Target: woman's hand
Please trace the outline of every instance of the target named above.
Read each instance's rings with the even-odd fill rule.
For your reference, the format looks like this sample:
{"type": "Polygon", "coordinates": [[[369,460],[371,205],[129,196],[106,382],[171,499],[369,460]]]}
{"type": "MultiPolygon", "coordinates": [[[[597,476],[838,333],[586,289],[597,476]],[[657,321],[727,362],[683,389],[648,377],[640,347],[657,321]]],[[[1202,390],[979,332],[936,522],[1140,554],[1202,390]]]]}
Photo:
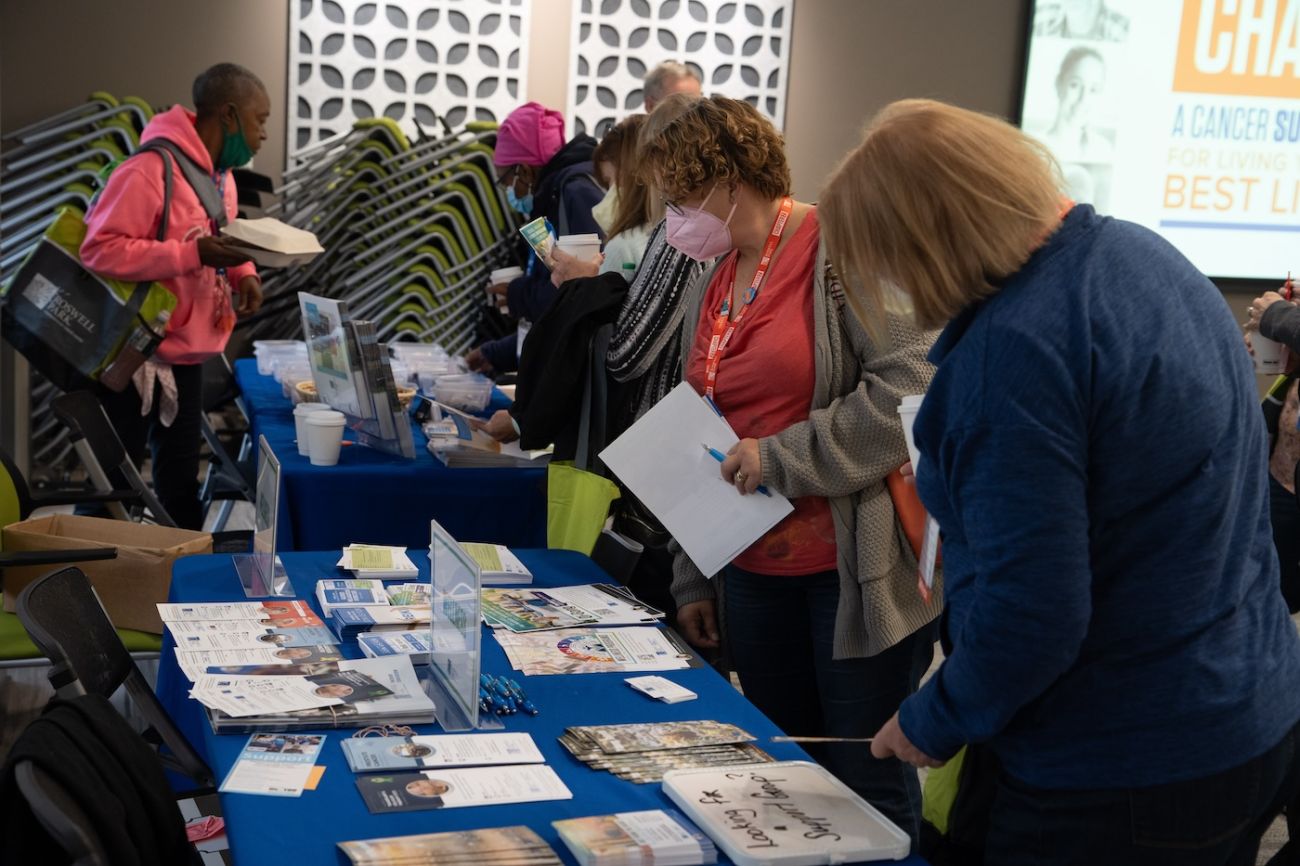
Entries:
{"type": "Polygon", "coordinates": [[[1253,300],[1249,313],[1249,318],[1245,327],[1250,331],[1257,331],[1263,315],[1273,304],[1280,302],[1286,302],[1285,298],[1278,293],[1269,291],[1253,300]]]}
{"type": "Polygon", "coordinates": [[[702,649],[716,649],[721,645],[717,622],[715,601],[711,598],[686,604],[679,608],[677,614],[677,625],[684,638],[693,646],[702,649]]]}
{"type": "Polygon", "coordinates": [[[493,370],[492,366],[480,347],[474,349],[467,353],[464,359],[467,366],[470,371],[483,373],[489,376],[493,370]]]}
{"type": "Polygon", "coordinates": [[[261,280],[256,276],[249,275],[241,279],[238,287],[239,303],[236,309],[236,314],[242,318],[256,313],[261,308],[263,301],[263,296],[261,288],[261,280]]]}
{"type": "Polygon", "coordinates": [[[871,746],[872,755],[876,758],[881,759],[896,757],[902,761],[916,767],[936,768],[943,766],[946,762],[931,757],[920,750],[910,741],[902,730],[897,711],[874,736],[871,746]]]}
{"type": "Polygon", "coordinates": [[[472,422],[472,426],[486,433],[498,442],[506,443],[516,441],[520,435],[516,432],[512,418],[508,410],[502,409],[494,413],[486,422],[477,420],[472,422]]]}
{"type": "Polygon", "coordinates": [[[603,253],[587,260],[582,260],[555,247],[546,263],[551,272],[551,281],[555,287],[559,287],[565,282],[572,279],[597,276],[600,267],[604,259],[603,253]]]}
{"type": "Polygon", "coordinates": [[[721,464],[721,477],[729,483],[734,485],[742,495],[753,493],[762,483],[762,468],[758,439],[747,438],[741,440],[731,448],[726,459],[721,464]]]}

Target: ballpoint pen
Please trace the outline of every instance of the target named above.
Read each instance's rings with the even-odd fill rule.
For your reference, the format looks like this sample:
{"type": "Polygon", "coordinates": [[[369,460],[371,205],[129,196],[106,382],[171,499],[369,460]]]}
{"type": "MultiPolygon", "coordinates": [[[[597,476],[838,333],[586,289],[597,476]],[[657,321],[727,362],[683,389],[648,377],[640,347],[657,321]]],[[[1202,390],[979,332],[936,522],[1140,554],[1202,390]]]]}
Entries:
{"type": "MultiPolygon", "coordinates": [[[[726,456],[722,452],[703,443],[701,443],[704,450],[720,463],[725,462],[726,456]]],[[[769,497],[773,494],[763,485],[759,485],[756,489],[756,492],[769,497]]]]}

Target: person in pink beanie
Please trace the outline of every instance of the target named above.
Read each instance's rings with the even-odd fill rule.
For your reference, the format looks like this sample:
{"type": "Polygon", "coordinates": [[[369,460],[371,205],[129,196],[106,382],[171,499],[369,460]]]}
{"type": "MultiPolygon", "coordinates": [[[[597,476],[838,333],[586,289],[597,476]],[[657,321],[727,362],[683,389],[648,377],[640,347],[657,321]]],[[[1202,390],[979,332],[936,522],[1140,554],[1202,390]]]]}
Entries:
{"type": "MultiPolygon", "coordinates": [[[[156,354],[135,373],[134,384],[118,394],[101,386],[96,392],[131,458],[139,464],[147,443],[151,446],[153,486],[169,515],[183,528],[200,529],[204,519],[198,496],[202,406],[202,362],[224,351],[237,316],[254,314],[262,303],[261,282],[249,257],[222,239],[176,161],[172,161],[172,191],[165,239],[156,239],[164,202],[164,161],[158,153],[134,155],[116,169],[86,217],[87,233],[80,251],[85,267],[109,278],[133,281],[160,281],[178,300],[156,354]]],[[[165,139],[202,172],[220,192],[228,221],[237,217],[237,191],[230,170],[248,163],[265,140],[270,103],[266,88],[254,73],[236,64],[222,62],[199,74],[193,85],[194,113],[178,105],[153,117],[142,133],[141,142],[165,139]]]]}
{"type": "MultiPolygon", "coordinates": [[[[529,221],[545,215],[559,235],[594,233],[604,238],[591,210],[605,195],[597,180],[591,159],[597,141],[583,132],[565,143],[563,114],[531,101],[514,110],[499,127],[494,159],[500,185],[505,188],[510,207],[529,221]]],[[[556,294],[547,268],[529,249],[525,275],[490,288],[506,297],[510,316],[534,322],[548,309],[556,294]]],[[[518,364],[517,335],[513,333],[498,340],[486,342],[471,351],[465,358],[471,369],[489,373],[515,371],[518,364]]]]}

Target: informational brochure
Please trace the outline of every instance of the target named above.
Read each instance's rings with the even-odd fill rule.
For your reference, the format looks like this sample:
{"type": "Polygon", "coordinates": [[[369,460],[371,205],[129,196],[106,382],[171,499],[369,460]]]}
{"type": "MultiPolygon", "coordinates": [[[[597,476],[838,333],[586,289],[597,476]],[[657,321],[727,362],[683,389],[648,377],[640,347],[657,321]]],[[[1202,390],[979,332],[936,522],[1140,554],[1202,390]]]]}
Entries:
{"type": "Polygon", "coordinates": [[[751,742],[756,738],[733,724],[710,720],[668,722],[637,723],[596,726],[575,726],[567,729],[568,734],[589,740],[595,747],[608,754],[648,751],[751,742]]]}
{"type": "Polygon", "coordinates": [[[543,763],[545,759],[528,733],[480,733],[476,734],[433,735],[406,737],[354,737],[343,740],[341,745],[350,768],[355,772],[410,770],[435,767],[459,767],[543,763]]]}
{"type": "Polygon", "coordinates": [[[380,545],[353,544],[343,548],[338,567],[353,571],[357,578],[370,579],[408,579],[418,576],[418,569],[406,552],[406,548],[380,545]]]}
{"type": "Polygon", "coordinates": [[[560,866],[561,862],[552,848],[531,829],[525,826],[511,826],[343,842],[337,844],[353,866],[462,866],[560,866]]]}
{"type": "Polygon", "coordinates": [[[388,594],[381,579],[325,579],[317,582],[316,597],[326,618],[332,617],[334,608],[341,606],[387,606],[389,602],[388,594]]]}
{"type": "Polygon", "coordinates": [[[490,626],[506,628],[513,632],[526,632],[565,628],[596,622],[596,615],[562,600],[554,590],[486,588],[481,591],[483,620],[490,626]]]}
{"type": "Polygon", "coordinates": [[[405,583],[388,587],[386,591],[390,604],[395,606],[416,607],[427,606],[432,603],[432,596],[431,583],[405,583]]]}
{"type": "Polygon", "coordinates": [[[527,675],[648,671],[670,670],[690,667],[691,654],[669,640],[664,629],[649,627],[628,627],[613,629],[568,629],[530,634],[516,634],[502,630],[494,631],[493,635],[503,648],[513,668],[527,675]]]}
{"type": "Polygon", "coordinates": [[[475,561],[479,565],[483,584],[528,583],[532,581],[533,575],[512,551],[504,545],[461,542],[461,546],[475,561]]]}
{"type": "Polygon", "coordinates": [[[717,852],[713,842],[682,814],[673,810],[647,810],[570,819],[551,822],[581,866],[623,866],[634,863],[646,866],[693,866],[716,863],[717,852]]]}
{"type": "Polygon", "coordinates": [[[161,619],[166,623],[219,621],[244,621],[280,627],[294,627],[302,625],[322,625],[321,620],[305,601],[267,601],[257,602],[191,604],[158,604],[157,608],[161,619]]]}
{"type": "Polygon", "coordinates": [[[189,696],[210,708],[219,710],[234,718],[287,713],[303,709],[327,707],[344,703],[337,698],[316,693],[314,684],[304,677],[237,677],[214,675],[203,675],[196,680],[189,696]]]}
{"type": "Polygon", "coordinates": [[[295,647],[309,647],[317,645],[338,643],[335,635],[324,625],[280,629],[241,621],[228,620],[220,621],[178,622],[166,623],[166,627],[172,633],[178,652],[241,650],[295,647]]]}
{"type": "Polygon", "coordinates": [[[434,809],[571,799],[573,795],[553,769],[544,765],[510,765],[512,766],[429,770],[421,772],[364,775],[357,777],[356,784],[369,810],[374,813],[421,811],[434,809]]]}
{"type": "Polygon", "coordinates": [[[299,797],[304,790],[314,787],[313,777],[318,780],[325,767],[315,767],[316,758],[326,737],[318,734],[258,733],[251,736],[236,762],[218,789],[223,793],[242,793],[289,797],[299,797]]]}
{"type": "Polygon", "coordinates": [[[176,651],[176,658],[179,666],[191,683],[199,676],[208,673],[226,673],[228,668],[238,667],[267,668],[275,666],[310,665],[340,661],[343,656],[338,646],[331,643],[311,646],[249,649],[236,650],[176,651]],[[212,667],[223,669],[214,671],[212,667]]]}

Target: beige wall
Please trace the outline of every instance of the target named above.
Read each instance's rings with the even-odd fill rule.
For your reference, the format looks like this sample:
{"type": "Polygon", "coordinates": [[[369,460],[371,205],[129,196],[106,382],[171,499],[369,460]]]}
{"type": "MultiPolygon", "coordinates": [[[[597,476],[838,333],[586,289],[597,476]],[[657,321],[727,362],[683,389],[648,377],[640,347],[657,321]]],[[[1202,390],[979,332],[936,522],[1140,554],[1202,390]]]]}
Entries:
{"type": "Polygon", "coordinates": [[[273,102],[273,112],[267,140],[253,165],[278,181],[284,162],[288,0],[57,0],[0,0],[0,130],[8,132],[82,101],[93,91],[104,90],[117,96],[136,95],[157,106],[191,102],[190,87],[195,75],[214,63],[226,61],[242,64],[264,79],[273,102]]]}
{"type": "Polygon", "coordinates": [[[795,0],[785,130],[796,196],[814,200],[824,179],[844,153],[858,143],[863,125],[876,110],[902,97],[931,97],[1006,116],[1015,110],[1020,81],[1027,0],[982,0],[973,3],[948,0],[795,0]]]}
{"type": "MultiPolygon", "coordinates": [[[[1005,115],[1013,110],[1019,81],[1026,0],[981,0],[977,4],[947,0],[796,0],[785,130],[797,196],[812,200],[839,157],[856,143],[865,118],[889,101],[905,96],[933,96],[1005,115]]],[[[0,130],[10,130],[76,103],[95,90],[140,96],[157,105],[188,101],[193,75],[212,63],[227,59],[248,66],[266,81],[274,103],[270,137],[254,165],[278,180],[284,161],[288,0],[0,0],[0,130]]],[[[572,0],[532,0],[527,97],[562,111],[566,104],[572,0]]]]}

